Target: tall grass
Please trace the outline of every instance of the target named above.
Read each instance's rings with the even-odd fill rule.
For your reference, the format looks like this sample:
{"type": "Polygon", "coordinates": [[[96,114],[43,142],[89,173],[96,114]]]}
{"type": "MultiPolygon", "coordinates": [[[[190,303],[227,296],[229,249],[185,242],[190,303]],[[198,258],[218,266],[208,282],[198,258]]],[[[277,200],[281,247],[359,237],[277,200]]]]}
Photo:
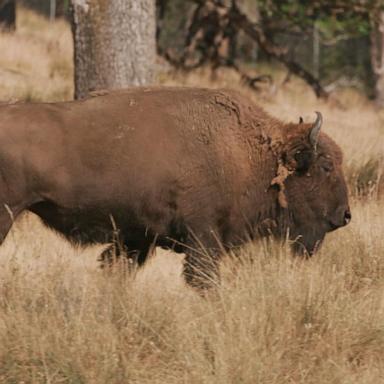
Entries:
{"type": "Polygon", "coordinates": [[[72,38],[69,26],[64,20],[59,20],[53,23],[31,11],[22,8],[17,11],[17,26],[15,34],[0,33],[0,101],[12,100],[41,101],[58,101],[71,99],[73,94],[72,38]]]}
{"type": "MultiPolygon", "coordinates": [[[[235,87],[284,120],[293,120],[302,115],[309,120],[314,110],[322,110],[324,117],[324,128],[344,148],[345,168],[350,188],[353,219],[350,225],[329,235],[319,254],[307,261],[292,257],[286,248],[263,243],[248,245],[239,257],[225,256],[222,265],[222,281],[217,290],[203,298],[184,285],[180,276],[182,256],[158,250],[156,255],[134,278],[119,273],[107,274],[97,268],[96,259],[102,248],[75,249],[60,237],[44,228],[34,215],[25,215],[16,222],[0,251],[0,383],[84,383],[185,384],[324,383],[381,383],[384,379],[384,231],[382,198],[383,115],[361,96],[350,90],[336,95],[339,101],[319,102],[305,85],[295,79],[281,87],[281,72],[276,73],[277,87],[257,94],[239,85],[239,80],[233,72],[225,72],[212,81],[205,70],[188,75],[163,75],[160,80],[165,84],[182,84],[214,87],[223,86],[235,87]]],[[[68,26],[62,21],[52,24],[30,12],[21,10],[17,35],[0,35],[0,47],[6,54],[0,56],[0,94],[3,99],[54,100],[69,98],[71,93],[71,44],[68,26]],[[50,78],[47,74],[52,67],[55,74],[50,78]],[[23,73],[16,81],[14,71],[23,73]],[[49,48],[58,41],[56,48],[49,48]]]]}
{"type": "Polygon", "coordinates": [[[384,306],[383,209],[374,201],[354,207],[354,219],[350,227],[331,235],[320,253],[309,262],[293,258],[285,248],[260,244],[247,246],[240,258],[227,257],[222,264],[222,281],[218,290],[204,299],[183,285],[180,275],[180,256],[160,252],[135,279],[122,275],[106,275],[96,268],[92,254],[83,255],[41,228],[31,217],[24,217],[4,246],[0,271],[0,382],[12,383],[221,383],[378,383],[384,378],[384,306]],[[11,253],[17,239],[17,253],[11,253]],[[30,226],[37,232],[28,234],[30,226]]]}

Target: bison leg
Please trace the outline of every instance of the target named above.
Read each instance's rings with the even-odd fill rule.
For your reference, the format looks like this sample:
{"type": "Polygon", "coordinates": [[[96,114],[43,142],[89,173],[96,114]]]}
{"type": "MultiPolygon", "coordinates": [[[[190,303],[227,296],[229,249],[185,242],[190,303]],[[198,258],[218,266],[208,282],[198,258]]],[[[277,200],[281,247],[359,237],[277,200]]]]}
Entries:
{"type": "Polygon", "coordinates": [[[105,250],[100,256],[99,260],[101,263],[101,268],[110,268],[118,264],[123,264],[123,267],[127,268],[129,271],[133,271],[140,267],[144,264],[146,260],[148,255],[152,249],[151,244],[140,244],[140,246],[132,246],[132,244],[123,244],[115,242],[105,250]]]}
{"type": "Polygon", "coordinates": [[[101,254],[98,260],[100,263],[100,267],[104,269],[104,268],[108,268],[112,267],[117,264],[120,260],[121,256],[121,248],[120,246],[116,247],[116,246],[113,242],[113,244],[107,247],[101,254]]]}
{"type": "Polygon", "coordinates": [[[188,252],[185,258],[183,268],[183,272],[184,278],[187,284],[196,289],[201,290],[205,290],[209,289],[213,287],[217,284],[219,280],[218,263],[217,257],[210,255],[199,255],[194,252],[190,253],[188,252]]]}
{"type": "Polygon", "coordinates": [[[19,214],[22,210],[23,209],[11,207],[6,204],[4,204],[0,209],[0,244],[4,241],[14,221],[19,214]]]}
{"type": "Polygon", "coordinates": [[[186,255],[184,260],[183,271],[183,275],[186,282],[190,286],[199,290],[205,290],[216,286],[219,280],[219,267],[218,263],[219,259],[219,255],[218,242],[216,238],[212,236],[208,240],[204,241],[200,240],[188,241],[184,249],[186,255]]]}

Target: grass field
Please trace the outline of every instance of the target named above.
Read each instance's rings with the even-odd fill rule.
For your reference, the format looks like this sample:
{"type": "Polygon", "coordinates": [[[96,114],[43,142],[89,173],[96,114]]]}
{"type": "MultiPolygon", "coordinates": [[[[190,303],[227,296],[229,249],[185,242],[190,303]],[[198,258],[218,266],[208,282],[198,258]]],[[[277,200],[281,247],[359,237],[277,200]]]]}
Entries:
{"type": "MultiPolygon", "coordinates": [[[[227,255],[222,266],[222,283],[215,293],[203,298],[185,286],[180,277],[182,256],[160,250],[135,279],[119,273],[108,276],[97,268],[96,258],[102,247],[75,249],[60,237],[44,228],[36,217],[27,214],[18,219],[0,251],[0,383],[177,384],[328,383],[384,383],[384,224],[383,191],[384,115],[360,94],[352,90],[340,91],[327,103],[317,101],[310,90],[297,79],[281,87],[283,72],[265,67],[262,72],[273,71],[276,86],[257,94],[240,85],[236,74],[226,71],[212,80],[205,70],[188,75],[160,74],[159,81],[164,84],[179,84],[237,88],[283,120],[314,119],[313,110],[320,110],[324,116],[324,128],[341,146],[345,154],[345,171],[350,190],[353,220],[349,226],[329,235],[322,250],[310,261],[292,258],[287,249],[262,243],[247,246],[238,260],[227,255]]],[[[69,27],[62,20],[52,24],[30,12],[21,10],[16,35],[0,35],[0,100],[65,100],[72,96],[72,47],[69,27]]]]}

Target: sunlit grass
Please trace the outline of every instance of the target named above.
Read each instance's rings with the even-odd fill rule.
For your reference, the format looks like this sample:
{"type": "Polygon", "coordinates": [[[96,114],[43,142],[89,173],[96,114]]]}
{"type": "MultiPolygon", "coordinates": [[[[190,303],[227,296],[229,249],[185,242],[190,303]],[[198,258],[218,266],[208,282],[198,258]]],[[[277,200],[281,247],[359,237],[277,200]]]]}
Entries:
{"type": "Polygon", "coordinates": [[[32,12],[21,8],[18,12],[16,33],[0,33],[0,101],[14,100],[41,101],[57,101],[71,99],[73,94],[72,41],[69,25],[63,20],[59,20],[52,24],[47,19],[32,12]]]}
{"type": "Polygon", "coordinates": [[[21,220],[1,250],[3,263],[0,267],[0,382],[19,382],[27,379],[32,383],[58,382],[101,383],[225,383],[286,382],[299,383],[352,382],[377,383],[384,374],[382,359],[384,351],[384,275],[382,207],[373,202],[353,204],[354,220],[349,227],[331,234],[320,253],[309,261],[293,258],[285,248],[263,244],[247,246],[238,258],[226,257],[222,266],[222,280],[218,290],[203,298],[185,286],[180,277],[180,256],[161,251],[135,279],[120,274],[108,275],[95,267],[96,248],[84,254],[70,247],[61,239],[43,229],[32,216],[21,220]]]}

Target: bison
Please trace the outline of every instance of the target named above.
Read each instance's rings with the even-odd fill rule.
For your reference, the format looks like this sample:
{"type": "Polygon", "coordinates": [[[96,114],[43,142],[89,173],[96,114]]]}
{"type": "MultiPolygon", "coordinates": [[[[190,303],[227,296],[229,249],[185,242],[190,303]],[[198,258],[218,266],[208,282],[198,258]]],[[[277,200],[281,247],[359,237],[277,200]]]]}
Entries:
{"type": "MultiPolygon", "coordinates": [[[[210,278],[216,275],[220,253],[256,237],[271,236],[282,239],[289,237],[295,252],[310,255],[316,251],[327,233],[347,224],[351,219],[347,189],[342,170],[342,152],[332,139],[320,131],[323,120],[319,112],[315,123],[284,123],[270,116],[261,108],[234,91],[190,88],[155,87],[98,92],[83,100],[70,102],[14,104],[0,106],[0,240],[4,239],[14,220],[22,211],[28,210],[38,215],[47,226],[54,229],[76,244],[110,243],[118,237],[126,250],[126,255],[142,266],[153,246],[167,247],[185,253],[184,272],[186,281],[194,286],[206,287],[210,278]]],[[[107,251],[103,253],[103,261],[110,259],[107,251]]]]}

